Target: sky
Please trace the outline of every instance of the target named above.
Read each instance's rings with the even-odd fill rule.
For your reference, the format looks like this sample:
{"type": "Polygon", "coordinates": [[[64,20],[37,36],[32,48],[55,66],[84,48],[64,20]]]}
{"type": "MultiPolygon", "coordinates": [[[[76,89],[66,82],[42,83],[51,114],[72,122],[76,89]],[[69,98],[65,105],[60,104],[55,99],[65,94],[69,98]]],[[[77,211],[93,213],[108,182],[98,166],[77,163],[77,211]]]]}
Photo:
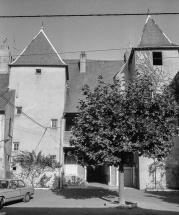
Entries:
{"type": "MultiPolygon", "coordinates": [[[[0,44],[2,44],[3,39],[7,38],[9,46],[15,57],[17,57],[39,32],[43,21],[44,31],[57,51],[63,59],[78,59],[81,51],[86,51],[87,57],[89,59],[114,60],[122,60],[125,50],[138,45],[147,16],[143,15],[144,16],[128,16],[106,17],[69,17],[47,18],[0,18],[0,44]],[[110,49],[120,49],[116,51],[96,51],[99,50],[108,50],[110,49]],[[13,50],[13,37],[15,40],[16,50],[13,50]],[[66,53],[68,52],[78,52],[76,53],[66,53]]],[[[172,13],[179,12],[179,0],[0,0],[0,15],[52,15],[77,14],[130,13],[147,13],[148,9],[152,13],[172,13]]],[[[179,15],[155,15],[151,16],[154,20],[173,43],[179,45],[179,15]]]]}

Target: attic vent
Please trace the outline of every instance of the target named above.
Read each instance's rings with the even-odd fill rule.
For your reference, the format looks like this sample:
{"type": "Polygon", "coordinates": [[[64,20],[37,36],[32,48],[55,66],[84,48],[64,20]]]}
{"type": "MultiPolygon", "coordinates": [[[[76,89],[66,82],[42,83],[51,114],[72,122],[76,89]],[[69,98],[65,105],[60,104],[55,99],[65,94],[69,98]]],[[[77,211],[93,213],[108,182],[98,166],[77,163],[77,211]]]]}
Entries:
{"type": "Polygon", "coordinates": [[[41,75],[42,73],[41,74],[41,69],[36,69],[36,73],[37,75],[41,75]]]}

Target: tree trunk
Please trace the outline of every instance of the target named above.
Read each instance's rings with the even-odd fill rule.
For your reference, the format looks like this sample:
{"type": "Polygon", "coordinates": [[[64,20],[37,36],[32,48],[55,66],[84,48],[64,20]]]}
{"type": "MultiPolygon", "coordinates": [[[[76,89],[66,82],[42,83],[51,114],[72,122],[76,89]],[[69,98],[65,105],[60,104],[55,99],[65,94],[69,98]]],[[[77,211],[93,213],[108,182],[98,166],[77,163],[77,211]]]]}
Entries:
{"type": "Polygon", "coordinates": [[[118,176],[119,180],[119,195],[118,202],[119,200],[119,205],[125,205],[125,201],[124,190],[124,167],[123,166],[119,166],[119,178],[118,176]]]}

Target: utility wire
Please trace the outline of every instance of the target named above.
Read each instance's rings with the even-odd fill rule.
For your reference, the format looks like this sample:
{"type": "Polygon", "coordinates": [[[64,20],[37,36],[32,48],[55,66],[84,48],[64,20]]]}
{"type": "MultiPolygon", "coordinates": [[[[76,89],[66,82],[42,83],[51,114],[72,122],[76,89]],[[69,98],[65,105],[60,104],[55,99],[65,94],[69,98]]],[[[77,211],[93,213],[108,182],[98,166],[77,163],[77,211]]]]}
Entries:
{"type": "MultiPolygon", "coordinates": [[[[59,144],[61,144],[57,142],[50,133],[47,129],[49,127],[45,127],[40,124],[34,120],[26,114],[22,112],[24,115],[25,116],[32,121],[45,129],[45,130],[37,146],[35,150],[36,150],[43,138],[47,130],[53,140],[57,143],[59,144]]],[[[12,106],[15,108],[17,107],[13,104],[1,94],[0,95],[4,100],[5,100],[12,106]]]]}
{"type": "Polygon", "coordinates": [[[35,152],[38,147],[44,136],[47,130],[47,128],[46,128],[38,144],[35,150],[35,152]]]}
{"type": "MultiPolygon", "coordinates": [[[[44,133],[36,132],[37,131],[27,129],[22,127],[16,126],[13,127],[17,130],[18,130],[31,134],[37,135],[38,136],[42,136],[43,134],[44,133]]],[[[47,138],[51,138],[51,140],[53,136],[54,139],[56,139],[60,140],[60,137],[58,136],[54,136],[50,135],[52,136],[46,135],[43,135],[47,138]]]]}
{"type": "MultiPolygon", "coordinates": [[[[108,49],[102,49],[92,50],[76,51],[62,52],[58,52],[56,53],[60,55],[65,54],[72,54],[84,52],[87,53],[94,52],[98,52],[113,51],[119,51],[123,50],[132,49],[128,47],[124,48],[120,48],[116,49],[118,48],[108,49]]],[[[36,55],[34,56],[38,55],[36,56],[41,55],[55,55],[57,54],[53,52],[53,53],[48,52],[50,53],[38,54],[28,54],[24,55],[24,54],[21,55],[22,57],[27,56],[32,56],[36,55]]],[[[15,56],[20,56],[18,55],[12,55],[15,56]]],[[[18,50],[20,51],[19,48],[18,50]]]]}
{"type": "Polygon", "coordinates": [[[158,12],[154,13],[150,13],[146,12],[148,13],[114,13],[98,14],[68,14],[64,15],[66,14],[63,14],[59,15],[61,14],[47,15],[48,14],[40,15],[6,15],[0,16],[0,18],[38,18],[42,17],[47,18],[64,17],[105,17],[122,16],[135,16],[158,15],[179,15],[179,13],[178,12],[174,13],[175,12],[169,13],[160,13],[158,12]]]}
{"type": "MultiPolygon", "coordinates": [[[[30,117],[22,111],[22,114],[29,119],[41,127],[45,129],[47,128],[45,127],[30,117]]],[[[7,99],[1,94],[0,93],[0,97],[1,97],[5,100],[12,106],[13,106],[15,110],[17,107],[7,99]]]]}
{"type": "Polygon", "coordinates": [[[61,144],[55,140],[52,136],[48,130],[47,128],[47,131],[55,142],[59,145],[61,144]]]}

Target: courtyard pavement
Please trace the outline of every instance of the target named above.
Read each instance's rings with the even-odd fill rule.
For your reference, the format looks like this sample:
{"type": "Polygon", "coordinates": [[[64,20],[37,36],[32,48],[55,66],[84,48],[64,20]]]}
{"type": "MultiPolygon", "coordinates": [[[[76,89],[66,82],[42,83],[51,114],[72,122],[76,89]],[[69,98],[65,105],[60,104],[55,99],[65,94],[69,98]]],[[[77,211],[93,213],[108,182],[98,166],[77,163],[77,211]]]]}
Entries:
{"type": "Polygon", "coordinates": [[[87,211],[91,211],[89,214],[146,214],[144,215],[153,214],[151,215],[158,214],[166,215],[171,214],[179,214],[179,192],[173,191],[159,191],[147,192],[143,190],[138,190],[130,188],[125,188],[125,198],[127,202],[137,203],[139,207],[132,209],[123,209],[109,208],[104,204],[114,201],[118,201],[118,195],[116,187],[112,187],[105,185],[95,183],[88,186],[79,188],[75,187],[67,188],[60,190],[36,190],[34,195],[30,202],[26,203],[20,202],[22,201],[7,204],[1,211],[11,211],[11,209],[16,210],[26,208],[33,210],[35,209],[40,210],[49,209],[65,211],[66,210],[71,210],[72,214],[78,213],[81,214],[87,213],[87,211]]]}

